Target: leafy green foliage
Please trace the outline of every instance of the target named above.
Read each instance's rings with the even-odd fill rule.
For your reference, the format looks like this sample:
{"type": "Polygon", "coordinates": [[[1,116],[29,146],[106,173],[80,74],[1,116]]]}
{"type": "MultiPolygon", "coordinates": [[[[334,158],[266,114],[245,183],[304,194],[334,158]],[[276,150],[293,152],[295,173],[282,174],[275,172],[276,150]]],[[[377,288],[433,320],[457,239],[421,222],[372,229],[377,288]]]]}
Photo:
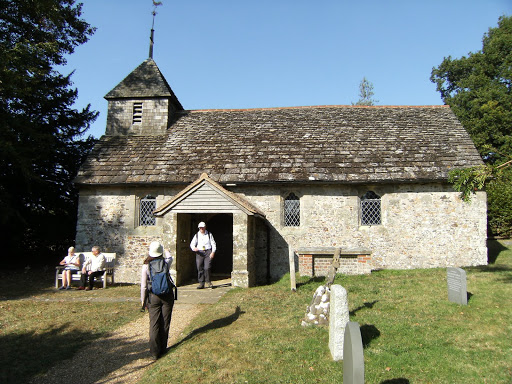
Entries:
{"type": "Polygon", "coordinates": [[[461,193],[460,198],[466,202],[470,202],[472,194],[486,187],[488,202],[488,226],[491,233],[501,236],[512,236],[512,168],[510,167],[512,160],[498,166],[488,164],[480,166],[469,168],[454,170],[449,173],[448,181],[453,184],[454,189],[461,193]]]}
{"type": "Polygon", "coordinates": [[[372,83],[367,80],[364,76],[361,82],[360,81],[359,90],[359,99],[356,103],[352,103],[352,105],[365,106],[372,106],[379,101],[373,98],[374,94],[373,89],[374,88],[372,83]]]}
{"type": "Polygon", "coordinates": [[[488,198],[488,205],[489,227],[492,232],[500,236],[508,237],[512,237],[512,168],[510,167],[505,169],[501,172],[499,177],[489,182],[486,189],[488,198]]]}
{"type": "Polygon", "coordinates": [[[474,192],[483,188],[489,177],[493,175],[495,171],[493,166],[489,165],[484,165],[480,166],[454,170],[449,173],[448,182],[452,183],[455,190],[461,193],[461,199],[466,202],[471,201],[471,196],[474,192]]]}
{"type": "Polygon", "coordinates": [[[98,114],[88,107],[80,111],[72,108],[77,96],[77,90],[72,88],[71,74],[62,75],[55,68],[66,64],[66,55],[72,54],[77,46],[85,43],[95,30],[81,19],[81,4],[75,5],[74,0],[0,0],[0,106],[0,229],[8,241],[6,245],[10,252],[24,252],[37,250],[39,255],[54,248],[58,244],[68,248],[74,236],[77,194],[71,185],[80,165],[94,144],[93,137],[83,138],[85,132],[98,114]]]}
{"type": "Polygon", "coordinates": [[[512,153],[512,17],[501,16],[497,28],[490,28],[488,33],[484,35],[482,50],[459,59],[445,58],[439,67],[432,70],[431,81],[435,82],[444,102],[452,107],[453,111],[470,134],[482,156],[486,157],[512,153]]]}
{"type": "Polygon", "coordinates": [[[512,226],[512,217],[509,213],[511,204],[505,197],[509,195],[509,186],[502,178],[503,174],[498,164],[504,165],[511,158],[512,150],[512,17],[501,16],[498,22],[498,27],[489,29],[488,33],[484,35],[482,50],[459,59],[445,58],[439,67],[432,70],[431,81],[435,83],[445,103],[450,105],[456,115],[471,136],[478,150],[488,165],[484,166],[452,171],[448,181],[454,184],[454,189],[460,192],[463,201],[469,201],[473,192],[484,187],[493,179],[492,185],[488,185],[489,199],[488,219],[490,231],[496,234],[511,232],[506,229],[512,226]]]}

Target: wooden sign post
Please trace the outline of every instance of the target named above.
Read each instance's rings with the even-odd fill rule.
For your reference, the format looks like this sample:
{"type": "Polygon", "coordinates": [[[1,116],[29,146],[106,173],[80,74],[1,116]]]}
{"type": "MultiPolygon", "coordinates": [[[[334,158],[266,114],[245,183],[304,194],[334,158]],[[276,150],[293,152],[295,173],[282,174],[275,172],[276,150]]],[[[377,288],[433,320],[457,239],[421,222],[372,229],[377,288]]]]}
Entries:
{"type": "Polygon", "coordinates": [[[293,249],[289,246],[289,259],[290,273],[290,277],[291,289],[294,293],[296,291],[296,287],[295,268],[295,253],[293,249]]]}
{"type": "Polygon", "coordinates": [[[328,273],[326,279],[326,285],[329,287],[333,284],[337,270],[340,266],[340,262],[341,248],[336,248],[336,249],[333,256],[333,260],[331,265],[329,268],[328,273]]]}

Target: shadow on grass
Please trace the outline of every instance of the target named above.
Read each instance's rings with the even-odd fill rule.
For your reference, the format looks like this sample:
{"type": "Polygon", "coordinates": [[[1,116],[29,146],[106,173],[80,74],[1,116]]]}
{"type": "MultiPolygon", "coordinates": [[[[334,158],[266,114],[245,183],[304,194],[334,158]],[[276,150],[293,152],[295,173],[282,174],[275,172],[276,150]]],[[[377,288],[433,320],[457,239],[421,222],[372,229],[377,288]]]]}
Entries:
{"type": "MultiPolygon", "coordinates": [[[[30,298],[34,296],[47,295],[55,295],[55,298],[61,299],[68,296],[69,291],[60,291],[54,288],[55,280],[55,269],[49,268],[35,268],[31,269],[19,270],[14,271],[0,270],[0,302],[4,300],[16,300],[30,298]]],[[[110,282],[107,288],[118,287],[128,287],[136,284],[131,283],[116,283],[111,286],[110,282]]],[[[79,284],[76,280],[72,282],[72,292],[77,288],[79,284]]],[[[102,288],[102,283],[95,280],[95,288],[102,288]]]]}
{"type": "Polygon", "coordinates": [[[0,337],[0,361],[2,361],[2,369],[0,375],[0,383],[69,383],[68,371],[71,363],[71,358],[85,348],[87,352],[86,356],[82,357],[80,363],[88,366],[87,378],[81,378],[90,382],[96,382],[112,372],[136,359],[149,357],[147,342],[142,342],[126,339],[116,339],[114,345],[108,345],[98,339],[103,336],[93,332],[82,331],[70,327],[69,323],[41,332],[30,332],[6,335],[0,337]],[[44,374],[51,370],[51,374],[44,374]],[[99,358],[103,363],[98,363],[99,358]]]}
{"type": "Polygon", "coordinates": [[[377,339],[380,335],[380,332],[374,325],[366,324],[361,326],[360,327],[361,336],[362,340],[363,348],[367,348],[373,340],[377,339]]]}
{"type": "Polygon", "coordinates": [[[495,263],[497,258],[501,252],[508,249],[507,247],[506,247],[500,242],[497,240],[489,239],[487,240],[488,256],[488,264],[493,264],[495,263]]]}
{"type": "Polygon", "coordinates": [[[228,316],[214,320],[211,322],[199,328],[194,330],[190,333],[184,338],[170,347],[169,346],[168,351],[173,349],[185,342],[192,339],[196,336],[204,332],[225,327],[235,322],[241,315],[246,312],[241,311],[240,306],[237,306],[234,313],[228,316]]]}
{"type": "Polygon", "coordinates": [[[391,379],[383,381],[379,384],[410,384],[410,382],[408,379],[402,378],[393,378],[395,379],[391,379]]]}
{"type": "MultiPolygon", "coordinates": [[[[469,269],[473,269],[477,271],[484,272],[508,272],[512,271],[512,267],[509,265],[500,263],[496,265],[496,261],[502,252],[510,250],[502,242],[497,240],[490,239],[487,241],[488,253],[488,265],[477,266],[468,268],[469,269]]],[[[512,276],[505,276],[500,280],[507,283],[512,283],[512,276]]]]}
{"type": "Polygon", "coordinates": [[[54,269],[44,268],[38,268],[36,269],[30,269],[11,271],[4,270],[0,271],[0,291],[1,293],[0,300],[11,299],[18,299],[30,296],[44,292],[51,292],[54,283],[55,271],[54,269]]]}
{"type": "Polygon", "coordinates": [[[376,300],[372,302],[365,302],[363,305],[356,308],[349,312],[349,316],[353,316],[359,311],[366,308],[368,309],[372,309],[374,305],[379,301],[377,300],[376,300]]]}
{"type": "Polygon", "coordinates": [[[302,282],[298,282],[296,283],[296,287],[299,288],[299,287],[313,283],[319,283],[326,284],[326,277],[324,276],[318,276],[316,277],[312,277],[307,280],[308,281],[302,282]]]}

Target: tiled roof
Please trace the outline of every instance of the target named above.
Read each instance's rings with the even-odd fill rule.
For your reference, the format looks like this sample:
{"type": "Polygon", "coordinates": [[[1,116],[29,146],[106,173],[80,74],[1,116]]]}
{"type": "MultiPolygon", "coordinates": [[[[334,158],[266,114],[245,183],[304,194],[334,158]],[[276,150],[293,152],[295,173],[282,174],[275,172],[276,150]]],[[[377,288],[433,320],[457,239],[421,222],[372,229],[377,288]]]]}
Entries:
{"type": "Polygon", "coordinates": [[[406,106],[372,107],[342,106],[323,106],[265,109],[184,111],[178,114],[165,135],[153,136],[103,136],[81,169],[75,181],[79,184],[165,183],[192,183],[204,172],[219,183],[322,182],[354,182],[361,183],[438,181],[445,180],[450,169],[481,164],[481,159],[470,138],[449,107],[441,106],[410,107],[406,106]]]}
{"type": "Polygon", "coordinates": [[[183,108],[153,59],[149,58],[143,62],[105,96],[106,99],[131,98],[149,98],[160,97],[171,98],[177,109],[183,110],[183,108]]]}

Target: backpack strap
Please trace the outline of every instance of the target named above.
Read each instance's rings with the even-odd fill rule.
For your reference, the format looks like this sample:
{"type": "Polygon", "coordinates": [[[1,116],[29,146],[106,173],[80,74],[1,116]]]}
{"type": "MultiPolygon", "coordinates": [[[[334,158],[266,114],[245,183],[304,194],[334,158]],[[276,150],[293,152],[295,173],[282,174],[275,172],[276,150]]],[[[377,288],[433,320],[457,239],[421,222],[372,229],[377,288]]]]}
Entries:
{"type": "Polygon", "coordinates": [[[174,283],[170,283],[172,284],[172,289],[174,292],[174,299],[177,300],[178,300],[178,290],[175,284],[174,283]]]}

